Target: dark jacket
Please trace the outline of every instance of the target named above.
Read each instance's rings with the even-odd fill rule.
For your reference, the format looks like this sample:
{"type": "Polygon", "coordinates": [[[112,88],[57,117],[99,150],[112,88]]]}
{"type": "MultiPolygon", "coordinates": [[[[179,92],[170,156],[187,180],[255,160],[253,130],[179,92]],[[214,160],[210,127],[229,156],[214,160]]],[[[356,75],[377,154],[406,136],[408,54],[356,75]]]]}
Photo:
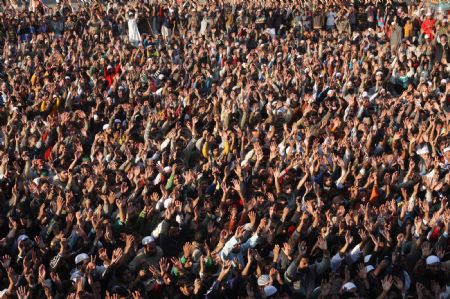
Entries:
{"type": "Polygon", "coordinates": [[[172,224],[166,220],[163,220],[160,234],[159,239],[160,237],[160,246],[162,249],[165,257],[169,258],[178,256],[182,249],[184,244],[188,239],[188,228],[190,224],[192,218],[191,214],[187,213],[184,220],[180,227],[180,234],[178,238],[174,238],[169,235],[169,230],[172,224]]]}
{"type": "Polygon", "coordinates": [[[448,64],[449,62],[450,64],[450,48],[447,42],[444,46],[440,43],[437,43],[434,48],[433,51],[433,64],[440,63],[442,59],[443,55],[447,55],[445,56],[448,64]]]}

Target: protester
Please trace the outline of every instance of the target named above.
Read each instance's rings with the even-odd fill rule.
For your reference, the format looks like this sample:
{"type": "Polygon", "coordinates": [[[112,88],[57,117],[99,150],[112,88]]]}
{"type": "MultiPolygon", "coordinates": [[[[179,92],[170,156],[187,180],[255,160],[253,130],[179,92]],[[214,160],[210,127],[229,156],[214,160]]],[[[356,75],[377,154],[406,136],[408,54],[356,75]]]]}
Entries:
{"type": "Polygon", "coordinates": [[[448,16],[420,1],[226,1],[106,1],[62,2],[50,7],[39,1],[3,1],[0,10],[0,263],[0,298],[437,298],[450,298],[450,257],[449,253],[450,211],[447,204],[450,187],[450,61],[448,16]]]}

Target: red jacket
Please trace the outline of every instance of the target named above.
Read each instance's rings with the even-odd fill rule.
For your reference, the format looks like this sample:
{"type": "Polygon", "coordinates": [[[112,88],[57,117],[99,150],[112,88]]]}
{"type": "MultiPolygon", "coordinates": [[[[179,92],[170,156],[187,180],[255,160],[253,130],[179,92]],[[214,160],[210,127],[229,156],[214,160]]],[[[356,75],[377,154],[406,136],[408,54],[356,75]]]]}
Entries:
{"type": "Polygon", "coordinates": [[[436,20],[434,19],[429,19],[427,18],[422,22],[421,27],[423,33],[429,35],[431,41],[434,37],[434,31],[436,20]]]}
{"type": "Polygon", "coordinates": [[[113,84],[115,75],[120,73],[121,71],[120,64],[119,64],[114,67],[112,72],[108,73],[107,68],[108,67],[104,67],[104,76],[108,83],[108,88],[113,84]]]}

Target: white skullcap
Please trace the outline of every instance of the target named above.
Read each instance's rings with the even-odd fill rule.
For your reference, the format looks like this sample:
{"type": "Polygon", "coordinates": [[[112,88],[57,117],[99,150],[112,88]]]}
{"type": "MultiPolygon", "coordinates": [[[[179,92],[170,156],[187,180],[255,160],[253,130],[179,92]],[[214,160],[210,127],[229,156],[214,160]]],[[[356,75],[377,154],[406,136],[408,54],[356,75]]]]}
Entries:
{"type": "Polygon", "coordinates": [[[345,291],[349,291],[353,289],[356,289],[357,288],[355,284],[352,282],[348,282],[344,284],[341,289],[345,291]]]}
{"type": "Polygon", "coordinates": [[[271,285],[267,286],[264,289],[265,296],[268,297],[273,295],[278,292],[277,291],[276,287],[275,287],[271,285]]]}
{"type": "Polygon", "coordinates": [[[432,265],[440,263],[440,260],[438,256],[433,255],[426,257],[426,264],[428,265],[432,265]]]}
{"type": "Polygon", "coordinates": [[[75,258],[75,264],[78,264],[86,260],[89,260],[90,259],[88,255],[85,253],[82,253],[78,254],[75,258]]]}
{"type": "Polygon", "coordinates": [[[418,149],[416,152],[419,156],[420,155],[429,154],[429,150],[427,145],[423,146],[423,147],[418,149]]]}
{"type": "Polygon", "coordinates": [[[269,283],[269,275],[265,274],[261,275],[257,280],[258,287],[259,286],[264,286],[269,283]]]}
{"type": "Polygon", "coordinates": [[[147,236],[143,238],[142,241],[142,245],[147,245],[152,243],[156,241],[155,240],[152,236],[147,236]]]}
{"type": "Polygon", "coordinates": [[[27,235],[23,234],[21,235],[17,238],[18,243],[19,242],[29,239],[29,237],[27,235]]]}

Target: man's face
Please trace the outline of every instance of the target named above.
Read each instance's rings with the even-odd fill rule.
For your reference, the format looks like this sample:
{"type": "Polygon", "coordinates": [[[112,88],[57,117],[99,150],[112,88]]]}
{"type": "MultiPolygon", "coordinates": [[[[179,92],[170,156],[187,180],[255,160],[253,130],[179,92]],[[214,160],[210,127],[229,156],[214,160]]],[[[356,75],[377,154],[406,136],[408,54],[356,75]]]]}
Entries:
{"type": "Polygon", "coordinates": [[[440,40],[442,45],[445,45],[447,42],[447,37],[445,36],[441,36],[440,40]]]}
{"type": "Polygon", "coordinates": [[[326,177],[324,180],[324,185],[328,187],[330,187],[332,184],[332,178],[330,177],[326,177]]]}
{"type": "Polygon", "coordinates": [[[151,243],[144,246],[144,253],[149,256],[151,256],[155,254],[156,254],[156,246],[155,242],[151,242],[151,243]]]}
{"type": "Polygon", "coordinates": [[[289,195],[290,194],[292,193],[292,187],[289,183],[288,185],[286,185],[285,189],[285,193],[289,195]]]}
{"type": "Polygon", "coordinates": [[[42,184],[41,190],[43,193],[47,193],[48,189],[49,189],[49,185],[48,182],[46,182],[42,184]]]}
{"type": "Polygon", "coordinates": [[[309,262],[308,258],[304,257],[303,256],[300,260],[299,267],[300,270],[304,270],[304,269],[308,268],[309,264],[309,262]]]}
{"type": "Polygon", "coordinates": [[[180,235],[180,231],[178,227],[172,227],[169,232],[170,236],[174,237],[178,237],[180,235]]]}
{"type": "Polygon", "coordinates": [[[428,270],[429,270],[434,273],[438,272],[440,269],[440,264],[438,263],[435,264],[427,265],[428,270]]]}
{"type": "Polygon", "coordinates": [[[81,271],[83,271],[83,273],[86,269],[89,263],[89,259],[85,259],[87,260],[82,261],[80,267],[81,265],[81,271]]]}
{"type": "Polygon", "coordinates": [[[68,177],[68,172],[64,170],[65,171],[61,171],[60,173],[60,177],[61,181],[66,181],[68,177]]]}
{"type": "Polygon", "coordinates": [[[450,160],[450,151],[448,151],[444,153],[444,157],[449,160],[450,160]]]}

